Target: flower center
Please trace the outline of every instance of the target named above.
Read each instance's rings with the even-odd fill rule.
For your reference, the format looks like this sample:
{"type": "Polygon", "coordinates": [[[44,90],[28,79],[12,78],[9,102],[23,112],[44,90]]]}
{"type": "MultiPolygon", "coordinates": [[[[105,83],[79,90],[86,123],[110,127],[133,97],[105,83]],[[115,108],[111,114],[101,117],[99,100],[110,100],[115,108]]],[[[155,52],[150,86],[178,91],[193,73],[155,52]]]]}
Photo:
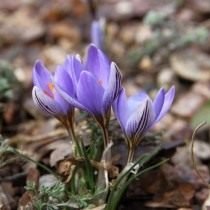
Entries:
{"type": "Polygon", "coordinates": [[[53,83],[48,83],[48,87],[52,93],[54,91],[55,87],[53,83]]]}
{"type": "Polygon", "coordinates": [[[103,86],[103,80],[98,80],[98,84],[101,86],[103,86]]]}
{"type": "Polygon", "coordinates": [[[45,93],[46,94],[52,98],[54,98],[54,94],[53,94],[55,87],[53,83],[51,82],[47,84],[47,90],[44,91],[45,93]]]}

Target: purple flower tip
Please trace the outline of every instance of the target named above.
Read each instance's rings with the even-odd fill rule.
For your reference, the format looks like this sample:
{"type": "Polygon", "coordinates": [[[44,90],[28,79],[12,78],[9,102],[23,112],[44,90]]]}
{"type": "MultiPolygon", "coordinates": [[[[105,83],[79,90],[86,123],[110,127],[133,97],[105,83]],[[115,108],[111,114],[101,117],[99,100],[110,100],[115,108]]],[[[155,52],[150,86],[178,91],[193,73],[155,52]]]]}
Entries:
{"type": "Polygon", "coordinates": [[[102,29],[100,22],[101,21],[95,20],[93,22],[92,20],[91,29],[91,42],[95,44],[95,46],[99,47],[97,48],[103,49],[103,41],[104,37],[102,29]]]}

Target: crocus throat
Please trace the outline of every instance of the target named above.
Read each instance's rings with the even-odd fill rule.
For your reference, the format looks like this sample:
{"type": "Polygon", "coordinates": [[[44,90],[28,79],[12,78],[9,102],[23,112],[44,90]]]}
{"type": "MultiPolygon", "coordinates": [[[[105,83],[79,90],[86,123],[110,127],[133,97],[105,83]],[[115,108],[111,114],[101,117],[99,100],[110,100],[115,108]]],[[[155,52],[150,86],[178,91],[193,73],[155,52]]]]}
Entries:
{"type": "Polygon", "coordinates": [[[51,82],[47,84],[47,90],[44,91],[45,93],[46,94],[52,98],[54,98],[54,94],[53,94],[55,87],[53,83],[51,82]]]}
{"type": "Polygon", "coordinates": [[[102,80],[98,80],[98,84],[101,86],[103,86],[103,81],[102,80]]]}

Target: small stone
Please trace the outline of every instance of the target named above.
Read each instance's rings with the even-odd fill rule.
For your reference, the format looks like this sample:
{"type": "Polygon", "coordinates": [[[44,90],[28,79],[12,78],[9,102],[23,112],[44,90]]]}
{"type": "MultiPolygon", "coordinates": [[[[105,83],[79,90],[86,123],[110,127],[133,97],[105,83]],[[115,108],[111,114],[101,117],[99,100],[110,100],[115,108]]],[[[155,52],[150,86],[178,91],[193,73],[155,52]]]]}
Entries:
{"type": "Polygon", "coordinates": [[[57,46],[49,46],[51,47],[46,47],[43,52],[43,54],[44,60],[45,60],[49,63],[54,64],[58,64],[63,62],[66,56],[66,53],[61,47],[57,46]]]}
{"type": "Polygon", "coordinates": [[[168,68],[164,68],[166,69],[161,70],[159,74],[158,73],[157,81],[159,86],[163,86],[167,88],[171,86],[173,83],[174,85],[174,80],[175,76],[174,71],[173,73],[172,69],[168,68]]]}
{"type": "Polygon", "coordinates": [[[124,26],[121,30],[119,34],[122,41],[127,45],[131,45],[134,41],[136,28],[133,26],[124,26]]]}
{"type": "Polygon", "coordinates": [[[108,24],[107,25],[107,30],[106,28],[107,34],[107,38],[110,39],[114,39],[117,35],[119,31],[120,30],[118,25],[115,23],[110,23],[108,24]]]}
{"type": "Polygon", "coordinates": [[[75,44],[68,39],[66,38],[60,38],[58,41],[59,46],[67,52],[72,51],[73,51],[74,47],[75,44]]]}
{"type": "Polygon", "coordinates": [[[123,43],[119,41],[116,40],[115,42],[111,43],[109,47],[111,48],[111,51],[114,55],[115,56],[118,58],[123,57],[125,54],[125,48],[123,43]]]}
{"type": "Polygon", "coordinates": [[[120,15],[130,15],[128,14],[132,13],[133,9],[133,5],[132,2],[128,1],[118,1],[120,2],[115,5],[116,13],[118,13],[120,15]]]}
{"type": "MultiPolygon", "coordinates": [[[[164,134],[165,138],[170,139],[171,137],[175,137],[177,139],[181,138],[185,139],[186,136],[188,139],[189,133],[187,132],[188,130],[188,124],[185,120],[179,119],[174,119],[173,123],[169,124],[165,130],[164,134]]],[[[191,133],[190,134],[191,136],[191,133]]]]}
{"type": "Polygon", "coordinates": [[[193,144],[193,151],[195,155],[199,158],[203,160],[207,160],[210,159],[210,145],[203,141],[195,140],[193,144]]]}
{"type": "Polygon", "coordinates": [[[197,82],[199,83],[195,83],[192,88],[193,91],[205,97],[209,100],[210,98],[210,86],[209,82],[197,82]]]}
{"type": "Polygon", "coordinates": [[[148,71],[152,69],[153,65],[152,59],[148,56],[144,56],[140,61],[139,64],[139,69],[146,71],[148,71]]]}
{"type": "Polygon", "coordinates": [[[33,16],[31,11],[30,10],[30,9],[23,8],[16,11],[7,16],[7,14],[1,15],[0,22],[1,27],[0,28],[0,38],[5,41],[9,43],[12,43],[16,41],[29,42],[33,41],[39,38],[44,35],[45,31],[45,28],[38,16],[33,16]]]}
{"type": "Polygon", "coordinates": [[[81,38],[80,32],[78,28],[75,26],[71,24],[67,23],[58,23],[60,24],[55,24],[49,29],[49,33],[52,37],[57,39],[64,38],[65,38],[71,41],[71,42],[76,44],[80,42],[81,38]]]}
{"type": "Polygon", "coordinates": [[[135,40],[137,44],[138,43],[140,44],[152,38],[153,33],[150,26],[146,25],[140,25],[137,29],[135,36],[135,40]]]}
{"type": "Polygon", "coordinates": [[[174,70],[176,74],[180,76],[181,78],[192,81],[209,81],[210,79],[210,63],[209,58],[206,54],[199,52],[191,50],[186,50],[182,52],[179,52],[179,54],[175,54],[171,56],[170,61],[172,69],[174,70]]]}
{"type": "Polygon", "coordinates": [[[46,174],[48,175],[44,175],[40,177],[39,181],[39,185],[43,187],[51,187],[57,183],[58,181],[58,180],[55,176],[51,174],[46,174]]]}
{"type": "Polygon", "coordinates": [[[178,15],[178,17],[176,18],[180,19],[178,20],[184,22],[188,22],[195,18],[195,12],[194,14],[193,10],[187,8],[183,8],[185,9],[182,9],[178,15]]]}

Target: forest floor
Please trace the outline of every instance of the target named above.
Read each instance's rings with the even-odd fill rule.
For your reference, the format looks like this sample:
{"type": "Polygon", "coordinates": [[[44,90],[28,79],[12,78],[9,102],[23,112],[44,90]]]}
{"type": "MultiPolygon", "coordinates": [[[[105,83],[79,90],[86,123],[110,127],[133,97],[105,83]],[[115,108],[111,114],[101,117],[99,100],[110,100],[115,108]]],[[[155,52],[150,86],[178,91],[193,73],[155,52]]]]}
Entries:
{"type": "MultiPolygon", "coordinates": [[[[117,63],[123,74],[123,83],[130,95],[141,89],[145,90],[152,96],[161,87],[169,88],[172,84],[176,86],[176,97],[170,112],[151,130],[150,135],[157,136],[155,142],[145,141],[140,147],[141,152],[157,142],[161,142],[163,146],[158,158],[168,157],[169,161],[157,169],[150,172],[131,185],[122,202],[121,209],[146,210],[154,209],[205,210],[206,206],[210,205],[209,189],[210,173],[210,76],[210,0],[176,0],[172,1],[164,0],[131,0],[127,1],[119,0],[105,0],[98,3],[98,15],[103,18],[105,25],[105,50],[109,57],[117,63]],[[192,135],[194,143],[192,155],[192,135]],[[201,126],[203,122],[207,123],[201,126]]],[[[7,143],[35,160],[47,165],[61,174],[66,172],[64,168],[66,149],[69,144],[66,132],[56,119],[46,117],[35,107],[31,96],[32,84],[32,70],[35,60],[41,59],[49,69],[54,69],[56,65],[62,62],[67,54],[76,53],[84,54],[90,39],[90,31],[91,17],[86,1],[78,0],[39,1],[33,0],[24,1],[20,0],[1,0],[0,7],[0,106],[1,120],[0,129],[3,143],[7,143]]],[[[24,187],[27,181],[47,180],[45,172],[31,162],[26,161],[15,155],[4,154],[0,148],[0,209],[5,210],[17,209],[27,204],[30,200],[30,196],[24,187]]],[[[119,150],[114,151],[123,157],[126,153],[119,150]]],[[[121,138],[121,134],[115,132],[116,141],[121,138]]],[[[85,128],[80,133],[86,135],[85,128]]]]}

